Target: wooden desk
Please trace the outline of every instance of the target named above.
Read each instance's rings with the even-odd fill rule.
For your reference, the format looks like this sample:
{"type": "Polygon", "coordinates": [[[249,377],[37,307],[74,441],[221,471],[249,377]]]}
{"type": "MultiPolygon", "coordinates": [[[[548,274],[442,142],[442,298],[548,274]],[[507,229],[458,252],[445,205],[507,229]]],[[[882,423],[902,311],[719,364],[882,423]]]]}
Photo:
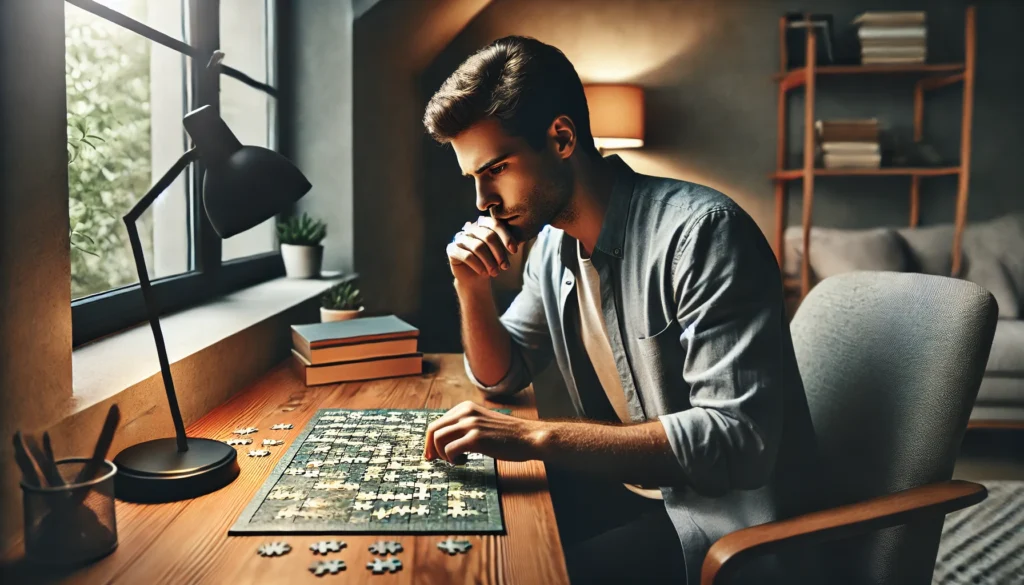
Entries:
{"type": "MultiPolygon", "coordinates": [[[[449,556],[435,547],[445,536],[395,536],[405,547],[398,556],[404,568],[395,574],[374,575],[364,567],[372,556],[366,549],[378,536],[342,535],[349,547],[326,558],[344,559],[348,568],[339,574],[316,578],[307,569],[316,558],[307,548],[323,536],[227,536],[228,530],[285,451],[284,446],[265,458],[238,457],[242,474],[225,489],[193,500],[159,505],[117,504],[118,549],[105,559],[70,574],[51,576],[24,573],[24,567],[14,567],[4,582],[113,583],[153,585],[157,583],[207,583],[229,585],[256,583],[372,583],[464,583],[559,584],[568,582],[543,463],[497,462],[507,534],[502,536],[465,536],[473,545],[468,554],[449,556]],[[262,558],[255,553],[259,545],[272,539],[290,542],[293,552],[278,558],[262,558]]],[[[532,388],[509,403],[488,403],[464,375],[461,354],[425,355],[430,371],[422,376],[306,388],[285,362],[188,428],[190,435],[213,438],[228,438],[232,429],[251,425],[263,429],[282,421],[295,425],[285,438],[290,444],[318,408],[449,408],[464,400],[511,409],[516,416],[537,418],[532,388]]]]}

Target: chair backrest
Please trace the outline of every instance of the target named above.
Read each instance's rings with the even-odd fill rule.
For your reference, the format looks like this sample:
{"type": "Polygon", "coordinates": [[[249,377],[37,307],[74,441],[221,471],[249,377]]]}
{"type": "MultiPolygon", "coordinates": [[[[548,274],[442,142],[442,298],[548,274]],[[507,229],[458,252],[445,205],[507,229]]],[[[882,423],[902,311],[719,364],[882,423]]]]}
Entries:
{"type": "MultiPolygon", "coordinates": [[[[995,329],[998,308],[990,292],[970,282],[941,276],[887,272],[851,272],[823,280],[805,297],[791,323],[793,343],[818,443],[820,459],[827,487],[821,502],[829,508],[951,478],[958,451],[983,375],[995,329]]],[[[868,536],[830,544],[819,552],[833,583],[909,584],[931,582],[943,518],[884,530],[868,536]]]]}

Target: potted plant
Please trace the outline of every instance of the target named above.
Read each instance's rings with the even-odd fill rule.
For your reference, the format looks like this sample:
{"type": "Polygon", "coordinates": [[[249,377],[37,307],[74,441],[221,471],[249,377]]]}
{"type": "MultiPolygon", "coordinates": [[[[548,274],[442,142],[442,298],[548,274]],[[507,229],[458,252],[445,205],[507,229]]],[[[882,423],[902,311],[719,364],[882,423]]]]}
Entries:
{"type": "Polygon", "coordinates": [[[277,222],[277,231],[281,247],[281,252],[285,267],[286,275],[290,278],[316,278],[320,276],[323,256],[323,247],[320,243],[326,235],[326,226],[322,221],[313,219],[305,212],[300,216],[294,216],[277,222]]]}
{"type": "Polygon", "coordinates": [[[333,286],[321,296],[321,322],[348,320],[358,317],[364,309],[359,291],[354,282],[348,281],[333,286]]]}

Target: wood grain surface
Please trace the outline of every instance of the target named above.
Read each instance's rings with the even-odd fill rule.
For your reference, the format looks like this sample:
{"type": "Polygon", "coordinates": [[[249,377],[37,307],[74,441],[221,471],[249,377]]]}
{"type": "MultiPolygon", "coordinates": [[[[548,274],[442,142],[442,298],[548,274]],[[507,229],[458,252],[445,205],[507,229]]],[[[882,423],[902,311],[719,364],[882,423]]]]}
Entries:
{"type": "Polygon", "coordinates": [[[314,536],[227,536],[227,531],[317,408],[369,409],[374,408],[449,408],[466,399],[495,408],[510,408],[517,417],[537,418],[532,388],[503,403],[489,402],[465,377],[460,354],[425,355],[425,372],[420,376],[306,388],[285,362],[253,385],[187,428],[191,436],[226,439],[236,427],[256,426],[260,440],[273,423],[292,423],[294,429],[273,434],[287,442],[264,458],[245,457],[246,446],[239,447],[240,476],[223,490],[188,501],[155,505],[117,502],[118,549],[106,558],[74,572],[46,572],[18,560],[19,550],[4,567],[4,583],[104,583],[128,584],[185,583],[237,584],[258,583],[334,583],[405,584],[492,583],[555,584],[568,582],[544,467],[541,462],[497,462],[506,535],[460,536],[473,544],[468,554],[449,556],[435,547],[445,535],[394,536],[405,548],[398,556],[404,568],[395,574],[373,575],[365,566],[374,556],[366,549],[381,537],[370,535],[314,536]],[[307,569],[314,560],[344,559],[348,569],[338,574],[317,578],[307,569]],[[314,556],[308,548],[312,542],[334,538],[347,542],[347,549],[325,556],[314,556]],[[258,545],[275,540],[288,541],[293,551],[281,557],[263,558],[256,553],[258,545]]]}

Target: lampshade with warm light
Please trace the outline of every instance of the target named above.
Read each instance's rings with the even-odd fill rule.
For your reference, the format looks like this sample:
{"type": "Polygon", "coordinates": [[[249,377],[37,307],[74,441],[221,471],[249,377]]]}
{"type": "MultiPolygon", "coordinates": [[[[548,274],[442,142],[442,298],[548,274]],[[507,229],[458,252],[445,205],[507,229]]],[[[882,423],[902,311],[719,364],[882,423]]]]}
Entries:
{"type": "Polygon", "coordinates": [[[628,85],[589,85],[584,87],[590,113],[591,131],[598,149],[607,149],[638,148],[644,145],[644,104],[642,88],[628,85]]]}

